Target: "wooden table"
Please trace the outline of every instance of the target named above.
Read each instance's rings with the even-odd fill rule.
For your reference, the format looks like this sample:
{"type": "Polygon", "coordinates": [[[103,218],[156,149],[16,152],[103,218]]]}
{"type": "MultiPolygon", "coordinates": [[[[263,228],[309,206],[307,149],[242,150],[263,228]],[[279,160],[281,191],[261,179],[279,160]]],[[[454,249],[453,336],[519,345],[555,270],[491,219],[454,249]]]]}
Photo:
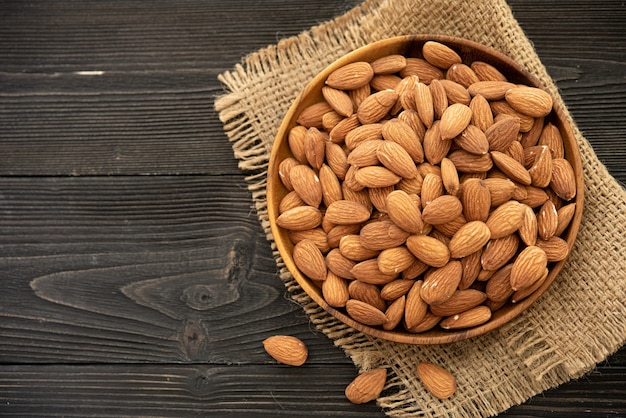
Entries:
{"type": "MultiPolygon", "coordinates": [[[[355,406],[344,400],[343,389],[358,372],[345,355],[310,325],[302,310],[288,299],[251,203],[251,197],[212,104],[223,90],[215,76],[231,68],[247,54],[340,14],[357,4],[358,0],[254,0],[82,1],[13,1],[0,4],[0,415],[7,416],[360,416],[384,416],[374,404],[355,406]],[[310,361],[301,369],[276,365],[263,350],[261,340],[276,333],[299,336],[310,347],[310,361]]],[[[566,1],[510,0],[512,8],[559,87],[578,124],[611,172],[626,183],[626,5],[617,1],[566,1]]],[[[505,416],[626,416],[626,349],[622,349],[587,375],[511,409],[505,416]]]]}

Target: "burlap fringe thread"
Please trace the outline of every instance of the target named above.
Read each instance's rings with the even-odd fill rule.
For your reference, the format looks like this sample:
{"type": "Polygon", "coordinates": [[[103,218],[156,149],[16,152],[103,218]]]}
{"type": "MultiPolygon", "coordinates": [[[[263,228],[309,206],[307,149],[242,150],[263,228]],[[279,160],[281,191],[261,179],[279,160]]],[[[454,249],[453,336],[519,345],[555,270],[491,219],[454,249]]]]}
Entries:
{"type": "Polygon", "coordinates": [[[564,270],[546,295],[520,317],[490,334],[468,341],[440,346],[409,346],[371,338],[346,326],[325,312],[305,294],[285,267],[274,245],[267,214],[265,187],[268,161],[272,144],[283,115],[304,86],[313,76],[340,56],[363,45],[384,38],[411,33],[441,33],[468,38],[495,48],[513,58],[538,77],[564,107],[556,88],[505,1],[463,1],[442,0],[431,2],[392,0],[371,0],[330,22],[252,54],[230,71],[218,76],[229,92],[214,102],[241,168],[250,175],[246,177],[261,224],[274,251],[281,278],[294,300],[301,304],[313,323],[344,351],[361,370],[384,366],[390,370],[384,396],[377,400],[387,415],[398,417],[463,417],[492,416],[541,392],[582,375],[619,348],[626,340],[624,265],[622,255],[626,246],[626,193],[599,161],[567,112],[581,150],[586,179],[586,209],[577,244],[564,270]],[[415,376],[415,365],[418,360],[432,361],[443,365],[455,374],[460,388],[454,397],[446,401],[434,400],[423,388],[415,376]]]}

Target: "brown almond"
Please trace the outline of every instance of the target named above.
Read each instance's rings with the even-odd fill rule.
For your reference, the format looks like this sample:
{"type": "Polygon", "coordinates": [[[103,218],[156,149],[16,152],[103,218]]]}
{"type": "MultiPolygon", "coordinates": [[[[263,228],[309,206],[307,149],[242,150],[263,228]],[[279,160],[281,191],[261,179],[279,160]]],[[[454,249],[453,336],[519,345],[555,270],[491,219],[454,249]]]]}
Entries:
{"type": "Polygon", "coordinates": [[[324,256],[320,250],[314,242],[308,239],[303,239],[294,246],[293,251],[293,258],[296,265],[303,274],[314,280],[326,280],[327,270],[324,256]]]}
{"type": "Polygon", "coordinates": [[[541,150],[535,157],[533,165],[527,170],[531,176],[531,184],[536,187],[543,188],[548,187],[550,183],[552,175],[552,155],[550,149],[546,146],[541,146],[541,150]]]}
{"type": "MultiPolygon", "coordinates": [[[[322,123],[324,131],[329,132],[342,120],[346,119],[344,116],[340,115],[335,111],[330,111],[332,112],[325,113],[322,118],[322,123]]],[[[352,102],[350,100],[350,106],[352,106],[352,102]]]]}
{"type": "Polygon", "coordinates": [[[325,144],[326,140],[324,135],[316,127],[312,127],[307,130],[304,141],[305,150],[305,154],[308,164],[315,169],[319,170],[324,161],[325,155],[325,144]]]}
{"type": "Polygon", "coordinates": [[[470,289],[458,290],[445,302],[430,306],[430,310],[434,315],[446,317],[447,316],[452,316],[463,312],[473,308],[483,303],[487,298],[485,293],[476,289],[470,289]]]}
{"type": "Polygon", "coordinates": [[[384,312],[365,302],[354,299],[351,299],[347,301],[345,308],[349,316],[356,321],[362,324],[373,326],[377,326],[381,325],[387,321],[387,318],[384,312]]]}
{"type": "Polygon", "coordinates": [[[491,309],[486,306],[478,306],[469,310],[444,319],[439,324],[440,327],[444,329],[461,329],[475,327],[484,324],[491,319],[491,309]]]}
{"type": "Polygon", "coordinates": [[[490,170],[493,166],[492,158],[490,153],[479,155],[473,154],[463,149],[459,149],[451,152],[447,157],[452,161],[459,172],[468,173],[484,173],[490,170]]]}
{"type": "Polygon", "coordinates": [[[301,125],[295,125],[289,132],[287,140],[289,145],[289,148],[294,156],[295,159],[300,163],[306,163],[305,146],[305,137],[307,132],[307,128],[301,125]]]}
{"type": "Polygon", "coordinates": [[[367,140],[383,139],[382,133],[383,125],[378,123],[373,123],[371,124],[363,125],[355,127],[346,134],[344,139],[346,147],[351,151],[355,149],[359,144],[367,140]]]}
{"type": "Polygon", "coordinates": [[[322,201],[323,195],[322,187],[319,178],[315,172],[311,167],[302,164],[293,167],[290,171],[289,178],[294,189],[302,199],[304,201],[309,205],[314,207],[318,207],[322,201]]]}
{"type": "Polygon", "coordinates": [[[380,291],[380,296],[385,300],[389,301],[393,301],[401,297],[406,295],[416,281],[412,280],[399,278],[392,281],[384,285],[380,291]]]}
{"type": "Polygon", "coordinates": [[[558,215],[558,224],[557,229],[555,232],[555,236],[559,236],[563,234],[563,233],[569,225],[573,217],[575,212],[576,205],[574,202],[564,206],[558,209],[557,213],[558,215]]]}
{"type": "Polygon", "coordinates": [[[556,232],[558,225],[558,215],[557,210],[554,204],[551,200],[547,200],[540,208],[537,214],[537,223],[538,233],[539,237],[543,240],[547,240],[554,236],[556,232]]]}
{"type": "Polygon", "coordinates": [[[406,301],[406,296],[401,296],[393,301],[387,308],[385,311],[385,315],[387,316],[387,321],[381,325],[384,330],[391,330],[395,329],[402,320],[404,316],[406,301]]]}
{"type": "Polygon", "coordinates": [[[435,327],[439,323],[442,318],[431,313],[427,312],[423,319],[411,328],[405,329],[409,332],[414,333],[420,333],[425,332],[435,327]]]}
{"type": "Polygon", "coordinates": [[[541,278],[531,285],[531,286],[515,291],[511,297],[511,303],[518,303],[522,300],[526,298],[534,293],[543,286],[549,275],[550,269],[546,268],[541,278]]]}
{"type": "Polygon", "coordinates": [[[417,366],[417,372],[420,379],[429,392],[436,397],[440,399],[449,399],[456,391],[457,387],[456,380],[452,374],[443,368],[434,364],[426,362],[419,362],[417,366]]]}
{"type": "Polygon", "coordinates": [[[396,190],[387,195],[386,207],[390,218],[397,226],[410,233],[420,233],[424,227],[421,214],[413,199],[405,192],[401,190],[396,190]]]}
{"type": "Polygon", "coordinates": [[[463,181],[462,188],[461,199],[463,210],[463,214],[467,221],[474,221],[479,220],[485,222],[488,218],[490,209],[492,204],[492,200],[490,191],[485,180],[474,178],[463,181]]]}
{"type": "Polygon", "coordinates": [[[418,171],[414,161],[407,151],[398,143],[391,141],[383,141],[379,145],[376,151],[376,155],[379,161],[387,168],[399,176],[405,178],[413,178],[418,175],[418,171]]]}
{"type": "Polygon", "coordinates": [[[518,201],[511,200],[497,207],[490,215],[486,223],[491,232],[491,239],[496,239],[504,237],[517,231],[521,225],[523,213],[523,207],[518,201]]]}
{"type": "Polygon", "coordinates": [[[469,93],[465,87],[460,84],[450,80],[442,79],[440,82],[444,88],[449,105],[458,103],[469,106],[471,101],[471,97],[469,93]]]}
{"type": "Polygon", "coordinates": [[[323,195],[323,199],[324,205],[328,207],[328,206],[334,202],[342,199],[343,195],[341,187],[339,180],[331,168],[327,165],[323,164],[319,171],[319,178],[322,189],[323,195]]]}
{"type": "Polygon", "coordinates": [[[505,100],[498,100],[489,102],[495,120],[502,115],[506,115],[513,116],[519,119],[520,125],[520,132],[527,132],[531,130],[534,125],[535,118],[521,113],[511,107],[509,103],[505,100]]]}
{"type": "Polygon", "coordinates": [[[480,155],[485,154],[489,151],[490,143],[484,132],[479,128],[471,124],[461,133],[461,134],[454,138],[454,143],[461,148],[470,153],[480,155]]]}
{"type": "Polygon", "coordinates": [[[322,221],[322,215],[319,209],[309,206],[299,206],[291,209],[287,210],[279,215],[276,220],[276,224],[282,228],[289,230],[309,230],[318,227],[322,221]]]}
{"type": "Polygon", "coordinates": [[[302,231],[290,230],[288,235],[291,242],[295,244],[299,242],[304,239],[308,239],[312,241],[320,250],[324,255],[330,251],[330,247],[327,240],[327,234],[320,228],[313,228],[315,229],[304,230],[302,231]]]}
{"type": "Polygon", "coordinates": [[[341,237],[339,243],[339,249],[342,255],[348,259],[356,261],[363,261],[375,257],[379,254],[379,250],[368,249],[362,245],[360,236],[356,234],[349,234],[341,237]]]}
{"type": "Polygon", "coordinates": [[[385,368],[379,368],[365,372],[364,372],[357,376],[345,389],[345,395],[348,400],[354,404],[359,404],[366,403],[378,398],[385,385],[387,372],[385,368]]]}
{"type": "Polygon", "coordinates": [[[410,76],[401,78],[400,82],[395,86],[395,90],[399,97],[399,99],[392,108],[390,112],[393,116],[397,114],[403,109],[408,110],[415,110],[415,87],[419,81],[419,77],[415,76],[410,76]]]}
{"type": "Polygon", "coordinates": [[[530,246],[522,250],[513,264],[510,280],[511,282],[511,288],[516,291],[528,287],[541,278],[547,266],[547,256],[544,250],[536,246],[530,246]]]}
{"type": "Polygon", "coordinates": [[[445,89],[439,80],[433,80],[429,85],[429,90],[430,90],[433,103],[434,114],[436,119],[440,119],[443,113],[448,106],[448,101],[445,89]]]}
{"type": "Polygon", "coordinates": [[[432,225],[444,224],[453,220],[461,214],[463,209],[461,202],[457,197],[450,195],[443,195],[433,200],[425,206],[422,212],[422,217],[423,221],[432,225]]]}
{"type": "Polygon", "coordinates": [[[379,287],[377,285],[368,283],[358,280],[351,280],[348,286],[349,297],[367,303],[380,310],[385,311],[387,306],[386,302],[381,296],[379,287]]]}
{"type": "Polygon", "coordinates": [[[407,248],[403,246],[391,248],[380,251],[382,252],[377,256],[378,269],[384,274],[398,274],[405,270],[412,265],[415,260],[415,258],[407,248]]]}
{"type": "Polygon", "coordinates": [[[505,117],[507,118],[502,118],[495,122],[485,131],[485,135],[488,141],[490,151],[498,151],[503,153],[507,151],[510,146],[516,139],[520,128],[520,124],[518,119],[514,117],[505,117]]]}
{"type": "Polygon", "coordinates": [[[498,270],[510,261],[517,252],[519,245],[519,237],[514,233],[501,238],[490,240],[486,245],[481,256],[481,264],[484,270],[498,270]]]}
{"type": "Polygon", "coordinates": [[[337,89],[327,86],[322,86],[322,95],[326,101],[335,112],[341,116],[346,117],[350,117],[354,111],[352,102],[350,98],[347,93],[342,90],[337,89]]]}
{"type": "Polygon", "coordinates": [[[525,115],[533,117],[542,117],[546,116],[551,112],[553,104],[552,97],[546,92],[536,87],[518,86],[507,91],[505,97],[506,101],[517,111],[525,115]]]}
{"type": "Polygon", "coordinates": [[[330,106],[326,101],[321,101],[308,106],[298,115],[296,122],[301,125],[307,128],[314,127],[320,129],[324,127],[322,121],[323,115],[333,110],[330,106]]]}
{"type": "Polygon", "coordinates": [[[492,65],[482,61],[473,61],[470,66],[480,80],[485,81],[507,81],[506,77],[498,70],[492,65]]]}
{"type": "Polygon", "coordinates": [[[471,100],[469,106],[472,111],[472,115],[471,124],[479,128],[484,132],[493,124],[494,120],[492,111],[487,100],[481,95],[477,93],[471,100]]]}
{"type": "Polygon", "coordinates": [[[393,89],[386,89],[372,94],[363,101],[357,109],[356,113],[359,120],[363,125],[374,123],[380,121],[384,116],[388,114],[391,109],[398,99],[398,95],[393,89]]]}
{"type": "Polygon", "coordinates": [[[439,80],[443,78],[443,71],[422,58],[406,58],[406,67],[400,71],[400,76],[404,78],[405,77],[414,75],[418,77],[420,81],[426,84],[430,84],[435,79],[439,80]]]}
{"type": "Polygon", "coordinates": [[[523,209],[522,222],[519,228],[518,232],[520,237],[526,246],[534,246],[537,241],[538,230],[537,217],[534,212],[532,208],[527,205],[523,204],[523,209]]]}
{"type": "Polygon", "coordinates": [[[416,110],[421,120],[426,127],[430,127],[434,120],[434,108],[432,95],[429,87],[425,84],[421,82],[418,82],[415,88],[415,96],[416,110]]]}
{"type": "Polygon", "coordinates": [[[487,282],[485,289],[488,299],[495,302],[503,302],[509,299],[514,292],[510,284],[510,277],[512,266],[512,264],[507,264],[494,273],[494,274],[487,282]]]}
{"type": "Polygon", "coordinates": [[[462,277],[462,267],[459,261],[453,260],[448,262],[445,266],[432,270],[426,275],[420,291],[421,298],[428,304],[435,304],[444,302],[450,298],[457,289],[462,277]]]}
{"type": "Polygon", "coordinates": [[[324,217],[330,222],[335,225],[356,224],[364,222],[370,218],[370,210],[361,204],[350,200],[337,200],[329,205],[327,208],[324,217]]]}
{"type": "Polygon", "coordinates": [[[465,130],[471,121],[472,113],[471,109],[467,105],[460,103],[454,103],[447,108],[443,113],[440,120],[440,132],[442,140],[451,140],[465,130]]]}
{"type": "Polygon", "coordinates": [[[394,118],[384,124],[381,130],[381,134],[384,139],[388,141],[394,142],[402,146],[415,162],[419,163],[424,160],[424,154],[420,139],[408,123],[404,122],[398,118],[394,118]]]}
{"type": "Polygon", "coordinates": [[[496,207],[508,201],[512,198],[515,187],[515,183],[508,179],[498,178],[488,178],[483,181],[489,190],[491,199],[491,206],[496,207]]]}
{"type": "Polygon", "coordinates": [[[379,74],[374,76],[370,82],[370,85],[373,90],[378,91],[386,90],[390,89],[395,90],[398,85],[402,79],[396,75],[390,74],[379,74]]]}
{"type": "Polygon", "coordinates": [[[374,72],[370,64],[366,62],[354,62],[341,67],[331,73],[328,77],[325,84],[333,88],[343,90],[353,90],[365,85],[368,84],[374,75],[374,72]]]}
{"type": "Polygon", "coordinates": [[[278,210],[280,214],[290,209],[300,206],[307,205],[294,190],[288,193],[281,199],[278,210]]]}
{"type": "Polygon", "coordinates": [[[348,286],[346,279],[339,276],[331,271],[327,272],[327,278],[323,281],[321,289],[324,300],[331,306],[336,308],[340,308],[344,307],[349,299],[348,286]]]}
{"type": "Polygon", "coordinates": [[[346,153],[341,146],[327,140],[325,152],[326,162],[338,179],[344,180],[348,169],[347,157],[346,153]]]}
{"type": "Polygon", "coordinates": [[[409,125],[414,132],[417,136],[418,141],[422,142],[425,135],[426,129],[418,115],[416,110],[406,109],[399,113],[397,119],[409,125]]]}
{"type": "Polygon", "coordinates": [[[538,145],[543,145],[548,146],[552,154],[552,158],[564,158],[564,148],[563,139],[559,130],[554,124],[548,122],[543,128],[540,137],[538,141],[538,145]]]}
{"type": "Polygon", "coordinates": [[[401,275],[402,279],[412,280],[416,279],[420,276],[430,268],[427,264],[416,258],[412,265],[410,267],[403,271],[401,275]]]}
{"type": "Polygon", "coordinates": [[[264,349],[272,358],[281,363],[294,366],[300,366],[304,364],[308,357],[308,348],[301,340],[292,336],[280,335],[276,335],[267,338],[263,342],[264,349]]]}
{"type": "Polygon", "coordinates": [[[386,200],[388,195],[395,190],[394,186],[387,186],[389,187],[377,188],[370,188],[366,189],[368,192],[370,200],[372,204],[377,211],[381,213],[387,213],[386,200]]]}
{"type": "Polygon", "coordinates": [[[516,193],[523,189],[519,187],[516,187],[513,198],[519,200],[519,202],[527,205],[534,209],[540,206],[548,200],[549,198],[545,190],[544,189],[532,186],[527,186],[523,188],[524,192],[524,196],[516,196],[516,193]]]}
{"type": "Polygon", "coordinates": [[[357,109],[360,105],[366,98],[370,96],[371,92],[371,87],[368,83],[360,87],[347,91],[347,92],[353,103],[353,109],[357,109]]]}
{"type": "Polygon", "coordinates": [[[481,249],[461,259],[462,269],[462,278],[459,284],[459,289],[463,290],[469,288],[474,283],[478,276],[481,270],[481,265],[480,261],[482,253],[482,249],[481,249]]]}
{"type": "Polygon", "coordinates": [[[468,91],[472,96],[479,95],[483,96],[487,101],[496,100],[500,100],[504,99],[506,92],[511,89],[516,87],[516,85],[512,83],[505,81],[497,81],[490,80],[486,81],[479,81],[467,87],[468,91]]]}
{"type": "Polygon", "coordinates": [[[406,59],[403,55],[397,54],[391,54],[377,59],[370,64],[375,74],[391,74],[398,73],[406,67],[406,59]]]}
{"type": "Polygon", "coordinates": [[[344,118],[337,123],[329,132],[329,137],[330,141],[336,144],[340,144],[344,142],[346,135],[353,129],[361,125],[358,119],[357,115],[354,114],[349,117],[344,118]]]}
{"type": "Polygon", "coordinates": [[[421,290],[423,283],[422,279],[414,282],[406,297],[404,318],[405,328],[410,329],[422,321],[428,310],[428,305],[421,297],[421,290]]]}
{"type": "Polygon", "coordinates": [[[546,240],[537,240],[536,246],[542,249],[546,254],[548,262],[556,262],[564,260],[568,256],[569,252],[569,246],[566,241],[561,238],[557,236],[553,236],[546,240]]]}
{"type": "MultiPolygon", "coordinates": [[[[296,158],[288,157],[281,161],[278,168],[278,172],[279,178],[287,190],[293,191],[293,186],[290,179],[290,173],[292,168],[301,164],[296,158]]],[[[306,163],[306,159],[304,162],[306,163]]]]}
{"type": "Polygon", "coordinates": [[[385,249],[396,247],[404,244],[410,233],[398,227],[394,222],[388,220],[384,220],[382,221],[373,221],[368,223],[361,228],[359,235],[362,246],[368,249],[373,250],[381,251],[385,249]]]}
{"type": "Polygon", "coordinates": [[[560,158],[556,158],[552,160],[552,174],[550,184],[550,186],[555,193],[562,199],[566,201],[572,200],[576,195],[576,177],[572,166],[567,159],[560,158]]]}
{"type": "Polygon", "coordinates": [[[326,254],[325,261],[328,269],[337,275],[343,278],[350,279],[355,279],[351,272],[351,270],[356,263],[352,260],[345,257],[338,248],[334,248],[326,254]]]}
{"type": "Polygon", "coordinates": [[[459,175],[453,163],[447,158],[443,158],[441,162],[441,175],[442,181],[444,188],[449,195],[455,196],[459,193],[460,187],[459,175]]]}
{"type": "Polygon", "coordinates": [[[372,140],[366,140],[360,143],[348,154],[347,159],[348,164],[357,167],[363,167],[375,165],[378,165],[380,162],[377,155],[378,148],[384,141],[380,139],[374,139],[372,140]]]}
{"type": "Polygon", "coordinates": [[[446,72],[446,79],[448,79],[458,83],[467,88],[471,85],[479,81],[480,81],[474,71],[469,66],[462,63],[455,63],[450,66],[446,72]]]}
{"type": "Polygon", "coordinates": [[[441,125],[439,120],[434,122],[432,126],[426,131],[423,143],[424,156],[427,161],[432,165],[440,164],[441,160],[448,154],[452,144],[452,140],[448,139],[442,139],[440,127],[441,125]]]}
{"type": "Polygon", "coordinates": [[[398,183],[402,178],[387,168],[380,166],[366,166],[368,167],[359,168],[355,174],[355,180],[364,187],[377,188],[392,186],[398,183]]]}
{"type": "MultiPolygon", "coordinates": [[[[462,214],[449,222],[433,225],[434,229],[446,237],[451,239],[458,231],[458,230],[468,222],[462,214]]],[[[425,224],[430,225],[431,224],[425,224]]]]}
{"type": "Polygon", "coordinates": [[[460,56],[452,49],[448,46],[436,41],[427,41],[422,48],[422,53],[425,59],[431,64],[444,70],[448,69],[453,64],[462,62],[460,56]]]}
{"type": "Polygon", "coordinates": [[[449,261],[450,253],[447,246],[433,237],[422,235],[411,235],[406,240],[406,246],[413,255],[428,265],[435,267],[443,267],[449,261]]]}
{"type": "Polygon", "coordinates": [[[463,225],[453,236],[449,244],[450,254],[452,258],[461,258],[469,255],[481,249],[490,239],[491,233],[487,225],[481,221],[470,221],[463,225]]]}
{"type": "Polygon", "coordinates": [[[532,147],[538,144],[538,141],[543,130],[545,120],[543,117],[534,118],[534,123],[530,130],[522,134],[520,141],[524,148],[532,147]]]}
{"type": "Polygon", "coordinates": [[[514,159],[504,153],[497,151],[492,151],[491,156],[495,165],[504,173],[513,180],[526,185],[530,185],[532,181],[530,174],[524,167],[524,166],[514,159]]]}

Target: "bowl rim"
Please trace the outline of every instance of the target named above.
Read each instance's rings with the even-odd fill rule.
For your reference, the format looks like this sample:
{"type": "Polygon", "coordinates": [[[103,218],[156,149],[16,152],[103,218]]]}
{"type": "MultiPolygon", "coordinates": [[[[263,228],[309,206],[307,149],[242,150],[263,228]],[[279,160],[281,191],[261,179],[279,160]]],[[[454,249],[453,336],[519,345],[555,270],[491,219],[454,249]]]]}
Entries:
{"type": "Polygon", "coordinates": [[[364,60],[364,55],[370,55],[369,62],[376,58],[394,53],[408,54],[410,50],[417,51],[426,41],[436,41],[448,45],[457,51],[464,58],[467,53],[476,54],[484,61],[494,65],[508,77],[512,74],[511,81],[522,80],[526,83],[547,91],[537,77],[506,55],[488,46],[463,38],[453,36],[433,34],[417,34],[391,37],[360,47],[334,61],[311,79],[292,103],[282,120],[271,148],[267,174],[267,208],[271,231],[276,248],[285,266],[306,294],[328,313],[346,325],[365,334],[389,341],[408,344],[445,344],[464,340],[482,335],[498,328],[526,311],[552,284],[569,258],[581,224],[584,205],[584,177],[580,152],[573,129],[565,112],[555,99],[553,109],[548,117],[555,120],[563,138],[566,159],[572,164],[576,177],[575,213],[566,231],[565,239],[570,250],[567,258],[551,265],[547,280],[534,293],[516,304],[507,303],[508,307],[497,310],[489,321],[477,327],[455,330],[432,330],[421,333],[412,333],[391,330],[387,331],[359,323],[341,311],[328,305],[322,296],[319,288],[296,267],[290,250],[294,245],[289,241],[286,231],[276,225],[275,220],[278,215],[278,206],[286,191],[277,174],[280,154],[285,152],[286,140],[289,131],[295,124],[296,117],[303,108],[321,99],[321,87],[329,74],[337,68],[352,62],[364,60]],[[274,191],[277,187],[283,191],[281,198],[274,191]]]}

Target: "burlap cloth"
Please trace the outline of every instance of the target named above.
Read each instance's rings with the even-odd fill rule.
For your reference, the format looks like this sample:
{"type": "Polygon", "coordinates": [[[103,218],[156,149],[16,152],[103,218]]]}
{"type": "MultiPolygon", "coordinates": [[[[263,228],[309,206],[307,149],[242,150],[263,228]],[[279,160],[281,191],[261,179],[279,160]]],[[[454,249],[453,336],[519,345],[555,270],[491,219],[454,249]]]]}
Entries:
{"type": "MultiPolygon", "coordinates": [[[[580,147],[585,174],[585,212],[577,243],[566,266],[548,292],[523,314],[510,323],[482,337],[449,345],[415,346],[388,342],[366,336],[340,323],[322,310],[304,294],[276,255],[281,277],[293,298],[301,304],[313,323],[340,347],[362,371],[384,365],[389,371],[387,385],[378,403],[389,416],[492,416],[545,390],[581,376],[620,347],[626,340],[626,287],[624,253],[626,241],[626,192],[599,161],[590,145],[571,120],[580,147]],[[426,392],[416,376],[417,361],[431,361],[443,365],[456,376],[459,389],[451,399],[441,402],[426,392]]],[[[282,118],[293,100],[312,77],[340,56],[371,42],[398,35],[427,33],[459,36],[488,45],[506,54],[524,66],[547,86],[562,104],[557,88],[504,0],[371,0],[333,20],[249,55],[242,64],[218,77],[228,91],[214,102],[242,169],[249,174],[247,180],[263,227],[272,241],[266,212],[265,189],[266,170],[271,147],[282,118]]]]}

